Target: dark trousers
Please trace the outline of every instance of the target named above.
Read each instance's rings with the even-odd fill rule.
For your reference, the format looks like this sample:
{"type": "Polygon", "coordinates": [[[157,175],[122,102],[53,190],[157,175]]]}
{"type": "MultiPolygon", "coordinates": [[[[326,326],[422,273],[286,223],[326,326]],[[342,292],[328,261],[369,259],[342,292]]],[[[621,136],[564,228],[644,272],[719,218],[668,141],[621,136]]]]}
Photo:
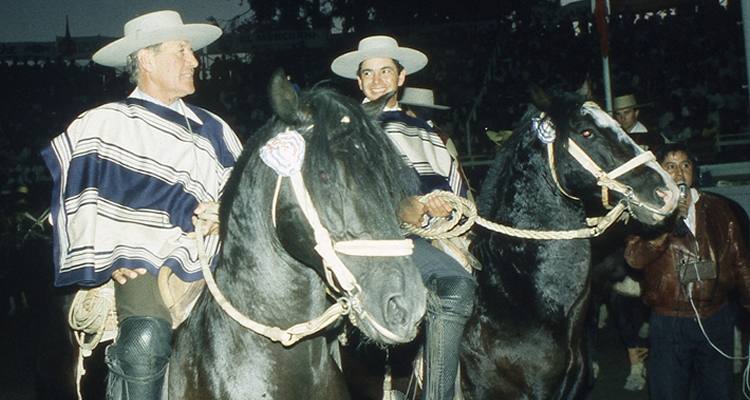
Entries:
{"type": "MultiPolygon", "coordinates": [[[[696,389],[696,399],[706,399],[727,400],[733,398],[733,362],[716,351],[707,340],[695,318],[669,317],[652,313],[649,328],[650,349],[647,364],[650,398],[662,400],[688,400],[692,380],[696,389]]],[[[716,347],[729,356],[733,356],[733,337],[734,317],[731,306],[726,305],[709,317],[701,320],[707,336],[716,347]]]]}
{"type": "Polygon", "coordinates": [[[431,244],[425,239],[413,236],[408,237],[414,241],[414,248],[412,258],[418,269],[422,278],[423,282],[427,283],[430,279],[448,277],[462,277],[473,280],[475,278],[461,266],[457,261],[447,254],[431,244]]]}
{"type": "Polygon", "coordinates": [[[129,317],[136,316],[149,316],[166,320],[167,322],[172,323],[170,311],[164,302],[159,291],[157,277],[149,273],[147,273],[134,279],[128,279],[128,282],[123,285],[115,282],[115,295],[118,320],[121,321],[129,317]]]}

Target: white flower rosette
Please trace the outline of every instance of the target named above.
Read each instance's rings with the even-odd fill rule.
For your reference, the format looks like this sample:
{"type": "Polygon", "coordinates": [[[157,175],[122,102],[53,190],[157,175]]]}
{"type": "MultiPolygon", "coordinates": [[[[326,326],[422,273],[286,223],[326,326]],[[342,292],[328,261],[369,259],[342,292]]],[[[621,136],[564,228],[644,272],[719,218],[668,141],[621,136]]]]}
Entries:
{"type": "Polygon", "coordinates": [[[274,170],[277,174],[287,177],[292,175],[301,171],[305,153],[305,139],[297,131],[293,130],[280,133],[275,137],[267,142],[260,150],[260,156],[264,163],[274,170]]]}

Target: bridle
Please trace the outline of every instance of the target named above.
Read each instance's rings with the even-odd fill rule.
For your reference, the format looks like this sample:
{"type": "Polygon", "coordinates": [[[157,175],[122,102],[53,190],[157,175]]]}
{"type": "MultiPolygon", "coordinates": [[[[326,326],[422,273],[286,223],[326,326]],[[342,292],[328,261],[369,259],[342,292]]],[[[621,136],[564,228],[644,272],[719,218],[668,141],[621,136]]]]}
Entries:
{"type": "MultiPolygon", "coordinates": [[[[462,225],[458,225],[459,217],[455,216],[451,219],[456,222],[423,228],[407,224],[402,224],[410,233],[431,239],[455,237],[468,230],[474,223],[494,232],[525,239],[546,240],[565,240],[597,237],[617,221],[626,209],[633,216],[632,206],[641,207],[657,215],[668,216],[668,212],[653,207],[642,202],[631,187],[619,181],[618,178],[640,166],[653,163],[653,168],[662,178],[672,192],[676,194],[677,188],[672,179],[656,162],[652,152],[637,148],[635,157],[609,172],[605,171],[580,148],[572,139],[568,138],[566,149],[571,156],[586,170],[595,177],[602,191],[602,203],[609,211],[605,216],[587,219],[587,228],[555,231],[544,230],[522,229],[496,223],[478,216],[475,205],[448,192],[442,193],[432,193],[425,196],[437,195],[450,204],[454,205],[455,213],[466,217],[466,222],[462,225]],[[624,198],[614,206],[609,203],[609,191],[620,193],[624,198]]],[[[580,199],[568,193],[562,186],[557,175],[555,163],[555,155],[556,127],[544,111],[537,117],[532,117],[532,128],[540,141],[546,145],[549,168],[557,189],[570,199],[579,201],[580,199]]],[[[588,101],[582,105],[581,113],[588,113],[599,119],[611,119],[596,103],[588,101]]],[[[668,210],[672,210],[677,201],[674,195],[664,207],[668,210]]]]}
{"type": "MultiPolygon", "coordinates": [[[[652,152],[643,150],[636,146],[636,156],[609,172],[605,171],[582,150],[572,139],[568,138],[567,145],[568,152],[581,166],[595,177],[602,191],[602,202],[605,208],[612,210],[617,209],[609,203],[609,192],[611,191],[622,194],[623,198],[622,202],[626,205],[629,213],[633,213],[631,207],[635,206],[643,208],[656,215],[667,216],[669,213],[645,203],[640,199],[631,187],[619,181],[618,178],[638,167],[651,163],[656,163],[656,159],[652,152]]],[[[562,188],[557,175],[555,166],[554,147],[556,134],[554,125],[543,111],[540,116],[532,119],[532,126],[541,141],[546,144],[551,174],[559,190],[568,197],[575,200],[580,200],[569,194],[562,188]]],[[[598,113],[605,114],[594,102],[588,101],[582,105],[581,114],[589,113],[597,117],[598,113]]],[[[667,173],[660,168],[653,168],[667,184],[670,190],[676,191],[676,186],[667,173]]]]}
{"type": "MultiPolygon", "coordinates": [[[[276,223],[276,207],[283,177],[289,178],[297,201],[303,213],[313,230],[316,244],[314,248],[322,259],[328,288],[342,296],[320,316],[310,321],[294,325],[286,330],[276,327],[270,327],[251,320],[234,308],[218,289],[206,262],[201,262],[204,276],[209,290],[225,312],[243,326],[253,331],[285,346],[290,346],[307,336],[321,330],[334,322],[342,315],[348,315],[355,327],[359,321],[365,321],[381,335],[395,342],[400,338],[376,321],[362,306],[360,297],[362,290],[355,276],[337,254],[368,257],[403,257],[412,255],[413,245],[412,240],[354,240],[333,242],[327,229],[323,226],[305,185],[301,170],[305,147],[305,140],[298,131],[286,130],[267,142],[260,152],[262,160],[278,174],[271,210],[274,227],[276,223]]],[[[196,224],[196,232],[199,237],[201,230],[196,224]]],[[[312,129],[312,125],[302,131],[312,129]]],[[[198,250],[202,251],[201,241],[198,250]]]]}

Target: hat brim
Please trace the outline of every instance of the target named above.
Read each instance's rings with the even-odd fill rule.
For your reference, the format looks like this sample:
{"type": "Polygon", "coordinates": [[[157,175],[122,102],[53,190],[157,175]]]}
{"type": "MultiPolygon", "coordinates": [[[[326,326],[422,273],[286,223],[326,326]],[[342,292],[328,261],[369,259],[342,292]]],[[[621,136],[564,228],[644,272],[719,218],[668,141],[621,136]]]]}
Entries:
{"type": "Polygon", "coordinates": [[[179,26],[166,28],[162,30],[150,31],[134,37],[126,36],[111,43],[96,52],[92,57],[93,61],[99,64],[112,67],[124,67],[126,64],[127,56],[140,49],[168,41],[179,40],[184,40],[189,42],[193,50],[204,48],[218,39],[222,34],[222,30],[217,26],[206,24],[187,24],[179,26]]]}
{"type": "Polygon", "coordinates": [[[335,59],[331,65],[331,70],[336,74],[342,77],[350,79],[356,79],[359,66],[363,61],[373,58],[381,58],[379,57],[391,58],[398,61],[404,68],[407,75],[418,71],[424,68],[429,60],[424,53],[414,49],[402,47],[396,48],[377,48],[362,50],[357,50],[343,54],[335,59]]]}
{"type": "Polygon", "coordinates": [[[421,103],[417,103],[405,101],[398,101],[402,104],[403,104],[420,107],[430,108],[440,110],[446,110],[451,108],[449,106],[437,105],[431,104],[433,105],[421,103]]]}
{"type": "Polygon", "coordinates": [[[640,104],[621,106],[612,110],[608,110],[608,112],[613,112],[618,111],[624,109],[630,108],[634,109],[638,109],[654,105],[654,104],[655,103],[652,102],[648,103],[640,104]]]}

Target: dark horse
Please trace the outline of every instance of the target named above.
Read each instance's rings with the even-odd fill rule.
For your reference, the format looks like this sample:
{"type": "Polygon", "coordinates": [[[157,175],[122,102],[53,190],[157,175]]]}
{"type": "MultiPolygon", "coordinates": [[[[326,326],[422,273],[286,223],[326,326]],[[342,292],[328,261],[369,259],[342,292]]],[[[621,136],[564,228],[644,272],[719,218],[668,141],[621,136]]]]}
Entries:
{"type": "MultiPolygon", "coordinates": [[[[588,239],[526,239],[475,228],[477,235],[471,249],[485,267],[478,275],[479,290],[474,315],[466,325],[461,357],[463,394],[469,399],[573,399],[585,397],[587,360],[583,332],[590,291],[590,267],[591,247],[588,239]]],[[[652,158],[637,147],[613,119],[581,93],[562,93],[550,95],[537,88],[531,90],[534,101],[508,141],[500,149],[486,178],[477,202],[479,216],[504,226],[541,232],[586,230],[586,212],[583,200],[599,200],[600,185],[618,188],[621,193],[611,190],[603,197],[613,203],[623,202],[630,214],[646,224],[657,224],[674,209],[677,189],[674,183],[652,158]],[[576,147],[582,149],[591,162],[580,161],[572,156],[576,147]],[[637,160],[614,173],[616,168],[633,159],[637,160]]]]}
{"type": "MultiPolygon", "coordinates": [[[[327,297],[324,264],[316,250],[328,241],[336,244],[361,239],[383,248],[403,242],[395,212],[398,202],[408,194],[414,182],[404,178],[401,160],[374,119],[381,111],[385,100],[363,106],[324,87],[297,93],[280,71],[272,79],[269,92],[275,115],[255,136],[258,144],[248,146],[235,167],[222,204],[221,221],[223,248],[215,274],[217,286],[232,305],[245,316],[259,323],[284,329],[319,317],[332,302],[327,297]],[[281,179],[260,157],[260,148],[279,133],[296,130],[304,139],[304,159],[301,169],[306,189],[322,224],[331,237],[323,239],[313,228],[288,178],[281,179]],[[280,180],[279,192],[275,197],[276,181],[280,180]]],[[[283,345],[251,331],[228,316],[210,293],[204,290],[190,316],[177,331],[170,363],[170,390],[172,399],[349,399],[344,379],[329,352],[327,331],[313,334],[295,344],[283,345]]],[[[426,306],[426,292],[416,268],[407,254],[373,256],[371,249],[360,253],[341,250],[339,256],[356,280],[349,303],[351,321],[373,341],[386,345],[413,341],[426,306]]],[[[335,280],[344,287],[342,276],[336,275],[335,280]]]]}

